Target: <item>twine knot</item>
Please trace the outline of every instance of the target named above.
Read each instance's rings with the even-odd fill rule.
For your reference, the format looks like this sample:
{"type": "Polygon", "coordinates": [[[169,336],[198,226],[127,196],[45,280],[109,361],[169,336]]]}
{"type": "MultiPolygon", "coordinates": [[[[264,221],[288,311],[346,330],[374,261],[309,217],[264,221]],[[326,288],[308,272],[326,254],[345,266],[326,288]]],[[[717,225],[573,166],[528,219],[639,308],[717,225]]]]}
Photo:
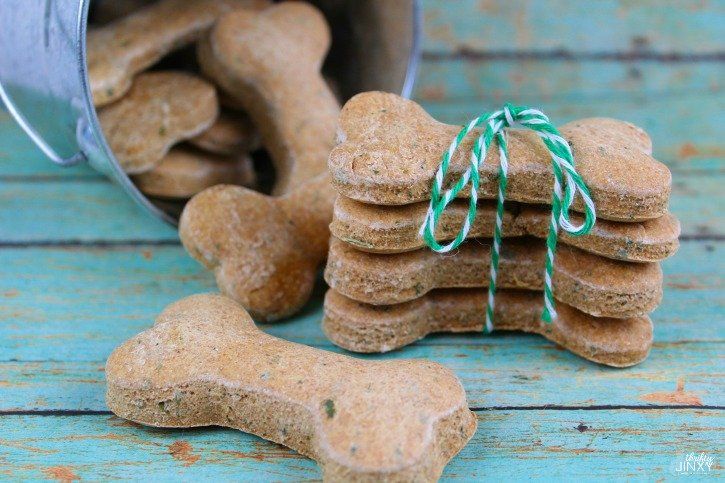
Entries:
{"type": "Polygon", "coordinates": [[[500,110],[477,117],[464,126],[443,155],[432,186],[431,201],[420,233],[428,247],[437,252],[444,253],[455,249],[466,239],[476,215],[480,177],[479,169],[493,140],[497,140],[500,162],[498,173],[499,184],[496,215],[491,254],[491,265],[485,326],[488,332],[492,331],[496,286],[496,277],[499,263],[505,195],[508,178],[508,150],[504,128],[532,129],[539,136],[550,152],[554,177],[552,201],[552,214],[546,242],[547,248],[544,282],[544,308],[541,318],[549,324],[556,316],[552,285],[553,266],[559,227],[573,236],[580,236],[590,232],[596,220],[595,207],[588,188],[576,169],[570,146],[541,111],[508,103],[500,110]],[[435,233],[440,217],[446,208],[470,183],[470,189],[468,213],[456,237],[449,244],[441,244],[436,240],[435,233]],[[461,177],[448,189],[443,191],[444,180],[447,174],[452,157],[463,140],[475,129],[485,124],[485,128],[476,140],[470,154],[469,165],[461,177]],[[582,200],[584,207],[584,221],[579,225],[573,224],[569,214],[577,193],[582,200]]]}

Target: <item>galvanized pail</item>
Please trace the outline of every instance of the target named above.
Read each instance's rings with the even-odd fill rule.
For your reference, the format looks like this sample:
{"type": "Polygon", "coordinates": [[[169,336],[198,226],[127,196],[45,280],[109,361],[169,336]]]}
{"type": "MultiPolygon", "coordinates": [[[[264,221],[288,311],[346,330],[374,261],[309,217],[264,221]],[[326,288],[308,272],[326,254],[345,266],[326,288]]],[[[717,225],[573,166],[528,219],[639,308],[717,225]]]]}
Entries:
{"type": "MultiPolygon", "coordinates": [[[[98,121],[89,86],[86,58],[86,33],[92,0],[2,0],[0,8],[0,95],[7,109],[27,134],[51,161],[63,167],[86,162],[121,185],[131,197],[148,211],[172,224],[176,223],[176,218],[155,205],[140,191],[123,171],[106,142],[98,121]]],[[[333,31],[333,48],[329,56],[326,68],[339,85],[343,98],[367,90],[382,90],[410,95],[419,58],[420,10],[417,0],[319,0],[314,2],[327,16],[333,31]]]]}

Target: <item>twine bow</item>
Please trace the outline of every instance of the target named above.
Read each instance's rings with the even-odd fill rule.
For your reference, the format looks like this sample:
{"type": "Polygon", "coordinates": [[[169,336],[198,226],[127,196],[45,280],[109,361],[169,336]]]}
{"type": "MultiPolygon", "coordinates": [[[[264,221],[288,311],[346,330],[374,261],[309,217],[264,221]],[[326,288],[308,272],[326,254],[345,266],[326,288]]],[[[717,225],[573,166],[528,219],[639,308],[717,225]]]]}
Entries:
{"type": "Polygon", "coordinates": [[[501,110],[475,118],[462,128],[443,156],[433,184],[430,205],[420,232],[426,244],[433,250],[440,253],[448,252],[456,248],[466,239],[476,215],[480,177],[479,169],[493,140],[497,141],[500,155],[499,184],[496,217],[491,254],[490,276],[485,324],[488,332],[492,331],[497,275],[500,253],[505,196],[508,178],[508,151],[504,128],[520,127],[533,130],[542,140],[550,152],[554,176],[552,203],[552,213],[546,243],[547,249],[545,271],[543,320],[549,324],[557,316],[553,297],[552,276],[559,227],[573,236],[580,236],[590,232],[596,220],[595,207],[588,188],[576,170],[570,146],[540,110],[506,104],[501,110]],[[452,242],[440,245],[435,237],[436,228],[443,211],[470,182],[470,192],[468,213],[460,230],[452,242]],[[442,192],[444,180],[447,174],[452,157],[461,143],[471,131],[485,124],[485,128],[475,142],[471,153],[469,166],[458,181],[450,188],[442,192]],[[578,192],[584,204],[584,222],[579,225],[573,224],[570,217],[570,209],[578,192]]]}

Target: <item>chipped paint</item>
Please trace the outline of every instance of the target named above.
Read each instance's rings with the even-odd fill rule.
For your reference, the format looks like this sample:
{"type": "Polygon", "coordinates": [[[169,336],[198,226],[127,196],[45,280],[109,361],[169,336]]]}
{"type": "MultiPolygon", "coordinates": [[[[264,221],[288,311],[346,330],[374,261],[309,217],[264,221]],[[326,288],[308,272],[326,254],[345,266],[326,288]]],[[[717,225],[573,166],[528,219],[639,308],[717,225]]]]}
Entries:
{"type": "Polygon", "coordinates": [[[700,397],[694,393],[685,391],[685,382],[683,378],[679,378],[674,392],[655,392],[642,395],[639,399],[645,401],[655,403],[670,405],[670,404],[681,405],[702,406],[703,404],[700,397]]]}
{"type": "Polygon", "coordinates": [[[297,459],[301,457],[298,453],[282,445],[267,441],[256,440],[252,442],[253,451],[220,450],[219,453],[241,459],[251,459],[257,461],[261,461],[283,459],[297,459]]]}
{"type": "Polygon", "coordinates": [[[189,442],[182,440],[178,440],[168,446],[169,452],[174,459],[183,462],[184,466],[190,466],[197,462],[200,458],[200,456],[193,453],[193,448],[189,442]]]}
{"type": "Polygon", "coordinates": [[[80,481],[81,478],[68,466],[52,466],[47,468],[43,469],[43,473],[47,478],[55,480],[55,481],[65,483],[75,481],[80,481]]]}
{"type": "Polygon", "coordinates": [[[672,282],[667,282],[666,286],[671,288],[675,288],[681,290],[703,290],[707,286],[698,280],[692,280],[687,282],[678,282],[670,281],[672,282]]]}
{"type": "Polygon", "coordinates": [[[693,157],[698,155],[699,151],[695,145],[689,142],[686,142],[679,147],[678,152],[678,157],[685,159],[693,157]]]}
{"type": "Polygon", "coordinates": [[[722,146],[702,145],[696,145],[691,142],[685,142],[677,147],[677,155],[679,159],[686,160],[697,157],[720,158],[725,156],[725,150],[722,146]]]}
{"type": "Polygon", "coordinates": [[[8,440],[4,439],[0,439],[0,447],[4,446],[7,447],[19,449],[30,452],[34,453],[45,454],[50,454],[57,453],[57,450],[52,450],[46,449],[15,441],[8,440]]]}

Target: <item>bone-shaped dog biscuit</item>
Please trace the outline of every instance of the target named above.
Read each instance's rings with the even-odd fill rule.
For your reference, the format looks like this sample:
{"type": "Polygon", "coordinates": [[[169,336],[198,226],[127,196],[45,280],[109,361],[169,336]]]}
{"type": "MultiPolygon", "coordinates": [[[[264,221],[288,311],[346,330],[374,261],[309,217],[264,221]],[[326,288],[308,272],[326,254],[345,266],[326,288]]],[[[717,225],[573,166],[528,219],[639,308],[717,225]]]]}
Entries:
{"type": "MultiPolygon", "coordinates": [[[[429,204],[425,202],[399,206],[383,206],[364,204],[340,195],[335,204],[331,232],[337,237],[361,250],[376,253],[398,253],[417,249],[426,246],[418,230],[424,221],[429,204]]],[[[680,224],[676,217],[668,213],[658,218],[641,222],[627,223],[598,219],[591,232],[584,236],[575,237],[561,230],[558,237],[562,243],[612,259],[640,262],[660,261],[673,255],[679,247],[680,224]]],[[[529,235],[541,238],[547,238],[550,220],[550,208],[543,206],[508,203],[503,220],[503,234],[507,237],[529,235]]],[[[441,215],[436,235],[439,241],[453,240],[463,224],[468,212],[468,201],[454,200],[441,215]]],[[[468,237],[489,237],[493,234],[496,212],[495,201],[480,202],[476,217],[471,227],[468,237]]],[[[572,221],[578,224],[584,220],[580,215],[572,214],[572,221]]]]}
{"type": "Polygon", "coordinates": [[[94,0],[92,7],[92,21],[97,24],[106,24],[110,22],[126,16],[153,2],[155,0],[94,0]]]}
{"type": "Polygon", "coordinates": [[[261,140],[257,129],[246,115],[239,113],[222,112],[214,123],[205,131],[189,140],[190,143],[199,148],[220,155],[234,155],[251,152],[259,148],[261,140]]]}
{"type": "MultiPolygon", "coordinates": [[[[346,103],[340,115],[340,143],[330,154],[329,165],[335,187],[343,195],[366,203],[386,205],[397,205],[429,200],[434,176],[441,162],[441,157],[460,130],[459,126],[447,125],[434,120],[416,103],[392,94],[377,92],[369,92],[356,95],[346,103]]],[[[564,125],[559,130],[572,146],[577,169],[591,190],[598,218],[625,221],[637,221],[656,218],[666,213],[672,178],[667,167],[650,156],[651,144],[645,133],[629,123],[603,118],[577,120],[564,125]]],[[[511,130],[507,133],[509,156],[507,199],[530,203],[551,203],[554,181],[550,155],[542,141],[531,131],[511,130]]],[[[492,145],[481,168],[481,181],[479,197],[494,199],[498,196],[498,148],[492,145]]],[[[466,139],[451,160],[447,182],[455,182],[469,165],[471,147],[476,135],[466,139]]],[[[581,199],[577,198],[573,208],[582,210],[581,199]]]]}
{"type": "Polygon", "coordinates": [[[328,174],[324,174],[282,197],[271,197],[240,187],[221,185],[202,191],[186,205],[180,220],[179,231],[182,242],[191,256],[214,272],[219,290],[243,305],[256,320],[273,321],[295,313],[306,303],[311,294],[319,264],[325,259],[328,247],[330,222],[335,194],[330,184],[328,174]]]}
{"type": "Polygon", "coordinates": [[[326,170],[328,155],[335,142],[339,105],[319,71],[330,44],[330,33],[324,17],[317,9],[303,2],[285,2],[259,12],[239,10],[222,16],[208,36],[201,41],[198,48],[199,63],[206,74],[213,79],[230,95],[238,99],[261,132],[264,146],[268,150],[276,168],[276,180],[272,194],[279,195],[289,192],[298,184],[313,178],[326,170]]]}
{"type": "Polygon", "coordinates": [[[197,295],[179,301],[166,308],[152,328],[127,341],[112,353],[106,365],[107,406],[120,417],[150,426],[174,428],[219,425],[242,430],[289,447],[319,462],[325,481],[436,481],[445,464],[463,448],[476,430],[476,417],[468,408],[463,387],[453,373],[437,363],[420,360],[372,361],[359,359],[281,340],[260,331],[246,312],[234,302],[221,296],[197,295]]]}
{"type": "Polygon", "coordinates": [[[252,160],[246,153],[230,158],[182,147],[172,149],[159,165],[151,170],[134,177],[134,181],[140,190],[148,195],[165,198],[190,198],[205,189],[218,184],[232,184],[253,188],[257,182],[252,160]]]}
{"type": "MultiPolygon", "coordinates": [[[[483,245],[472,240],[452,254],[441,255],[426,249],[394,255],[373,254],[359,251],[333,237],[331,242],[325,274],[328,285],[340,293],[354,300],[375,305],[388,305],[411,301],[437,288],[487,287],[490,269],[490,239],[483,245]]],[[[658,307],[662,297],[662,271],[657,263],[637,264],[603,259],[572,247],[560,246],[556,254],[553,279],[554,295],[557,299],[590,315],[623,318],[645,315],[658,307]]],[[[546,248],[543,241],[527,239],[508,240],[502,247],[497,282],[499,288],[543,290],[546,248]]]]}
{"type": "MultiPolygon", "coordinates": [[[[441,332],[482,332],[485,319],[487,291],[479,289],[457,289],[434,291],[410,302],[387,306],[376,306],[354,301],[330,289],[325,297],[323,329],[328,338],[339,347],[358,352],[385,352],[407,345],[432,333],[441,332]]],[[[603,364],[616,367],[632,366],[646,359],[652,344],[652,323],[648,316],[623,319],[593,317],[559,302],[556,308],[558,316],[550,325],[540,320],[543,305],[541,292],[513,290],[497,290],[493,329],[537,333],[582,357],[603,364]]]]}
{"type": "Polygon", "coordinates": [[[210,27],[219,15],[237,8],[263,8],[270,3],[265,0],[162,0],[101,28],[89,30],[87,38],[87,65],[93,98],[95,106],[103,106],[121,98],[131,88],[133,77],[140,72],[151,66],[171,51],[193,42],[210,27]]]}
{"type": "Polygon", "coordinates": [[[187,73],[177,72],[152,72],[139,75],[128,95],[118,102],[101,110],[99,119],[108,144],[124,170],[130,174],[138,174],[150,170],[159,164],[174,144],[194,136],[209,128],[218,116],[218,102],[214,87],[202,79],[187,73]]]}

